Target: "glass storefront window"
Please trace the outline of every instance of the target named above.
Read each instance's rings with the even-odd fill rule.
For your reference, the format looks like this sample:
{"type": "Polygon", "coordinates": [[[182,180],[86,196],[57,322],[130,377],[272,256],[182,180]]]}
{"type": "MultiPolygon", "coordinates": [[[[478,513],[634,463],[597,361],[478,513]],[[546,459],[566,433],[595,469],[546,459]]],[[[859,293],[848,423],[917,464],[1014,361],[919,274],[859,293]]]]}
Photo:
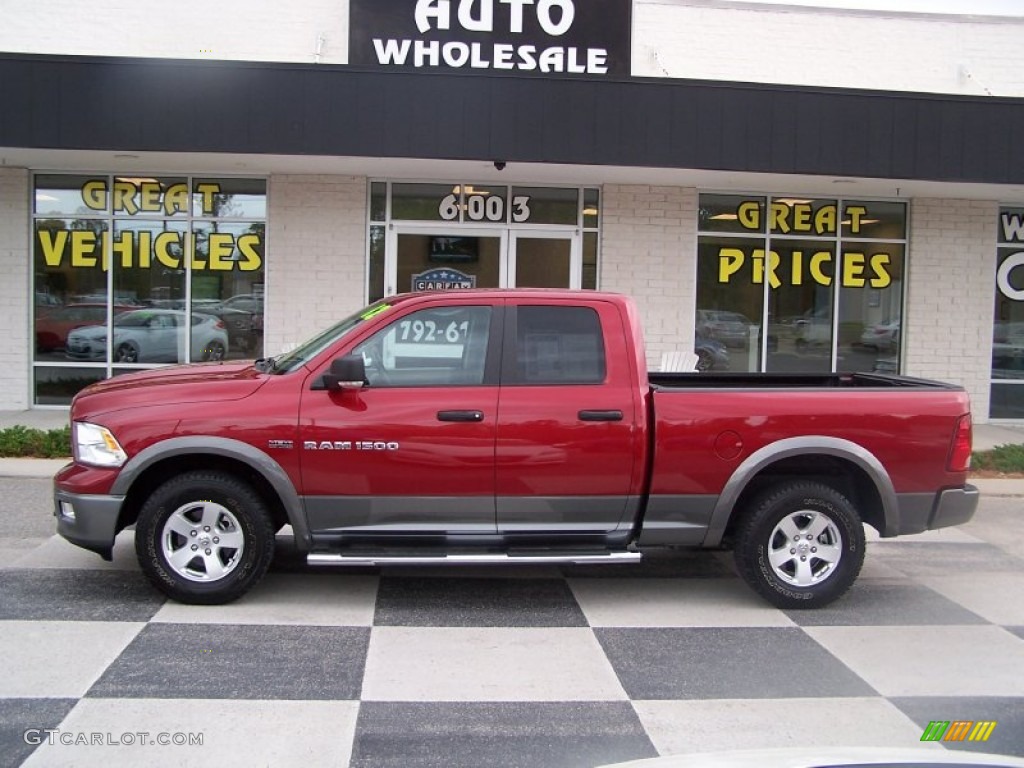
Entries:
{"type": "Polygon", "coordinates": [[[714,342],[733,349],[728,367],[742,371],[795,372],[861,371],[898,372],[907,207],[903,203],[823,199],[709,194],[700,196],[696,347],[714,342]]]}
{"type": "Polygon", "coordinates": [[[370,186],[370,204],[369,209],[370,221],[375,222],[382,222],[386,220],[387,190],[387,185],[383,182],[373,182],[370,186]]]}
{"type": "Polygon", "coordinates": [[[265,219],[267,214],[266,183],[264,179],[242,178],[195,178],[192,182],[192,208],[193,216],[207,218],[232,218],[265,219]]]}
{"type": "Polygon", "coordinates": [[[765,224],[765,209],[766,201],[764,197],[705,194],[701,194],[698,216],[699,229],[703,232],[746,234],[764,232],[765,224]]]}
{"type": "Polygon", "coordinates": [[[581,288],[585,289],[596,290],[597,286],[598,258],[598,234],[595,232],[585,232],[583,238],[582,270],[581,277],[581,288]]]}
{"type": "Polygon", "coordinates": [[[396,183],[392,185],[391,217],[396,220],[438,221],[449,220],[458,220],[459,208],[460,185],[396,183]],[[442,215],[442,207],[455,213],[446,219],[442,215]],[[449,200],[448,206],[444,206],[444,200],[449,200]]]}
{"type": "Polygon", "coordinates": [[[699,348],[711,344],[723,345],[730,354],[719,356],[729,358],[731,371],[761,371],[761,350],[759,342],[764,297],[763,288],[763,246],[755,240],[716,236],[700,237],[698,248],[697,277],[697,306],[695,322],[695,347],[699,348]]]}
{"type": "Polygon", "coordinates": [[[40,174],[35,177],[34,214],[40,216],[95,215],[109,212],[109,180],[103,177],[49,174],[40,174]]]}
{"type": "Polygon", "coordinates": [[[35,403],[68,404],[78,384],[146,365],[262,356],[266,182],[261,179],[97,176],[40,174],[35,177],[34,268],[35,403]],[[69,216],[53,217],[53,211],[67,211],[69,216]]]}
{"type": "Polygon", "coordinates": [[[1024,419],[1024,207],[1002,207],[999,216],[996,280],[992,348],[990,417],[996,419],[1024,419]]]}
{"type": "Polygon", "coordinates": [[[536,187],[513,187],[511,192],[512,208],[512,222],[517,223],[548,224],[578,225],[579,212],[579,190],[574,188],[536,187]]]}
{"type": "Polygon", "coordinates": [[[583,216],[583,227],[590,229],[596,229],[600,223],[600,194],[598,189],[584,189],[583,216]]]}

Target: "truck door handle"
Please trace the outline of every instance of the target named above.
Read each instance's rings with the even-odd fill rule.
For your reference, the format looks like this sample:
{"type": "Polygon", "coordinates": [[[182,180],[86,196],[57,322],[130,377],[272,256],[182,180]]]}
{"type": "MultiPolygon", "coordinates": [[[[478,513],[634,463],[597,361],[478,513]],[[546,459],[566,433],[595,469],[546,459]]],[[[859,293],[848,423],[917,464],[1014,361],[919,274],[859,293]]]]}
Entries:
{"type": "Polygon", "coordinates": [[[621,410],[582,410],[578,412],[578,417],[581,421],[596,422],[601,422],[620,421],[624,418],[621,410]]]}
{"type": "Polygon", "coordinates": [[[437,420],[444,422],[481,422],[484,417],[483,411],[473,410],[445,410],[437,412],[437,420]]]}

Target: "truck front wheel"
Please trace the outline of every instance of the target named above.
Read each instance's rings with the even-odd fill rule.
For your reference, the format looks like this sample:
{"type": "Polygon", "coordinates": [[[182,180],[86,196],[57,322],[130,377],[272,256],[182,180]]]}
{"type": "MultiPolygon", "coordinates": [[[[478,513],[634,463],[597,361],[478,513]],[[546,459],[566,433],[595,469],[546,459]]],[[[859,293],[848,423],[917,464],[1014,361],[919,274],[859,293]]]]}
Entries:
{"type": "Polygon", "coordinates": [[[214,471],[191,471],[172,478],[158,487],[142,506],[136,523],[135,548],[142,570],[156,587],[173,599],[191,604],[223,604],[239,598],[263,577],[273,557],[275,538],[271,518],[265,502],[248,484],[230,474],[214,471]]]}
{"type": "Polygon", "coordinates": [[[857,578],[863,562],[865,545],[863,526],[851,502],[835,489],[818,482],[794,481],[774,486],[755,499],[750,513],[740,523],[736,532],[734,558],[740,575],[752,588],[778,608],[813,608],[827,605],[845,593],[857,578]]]}

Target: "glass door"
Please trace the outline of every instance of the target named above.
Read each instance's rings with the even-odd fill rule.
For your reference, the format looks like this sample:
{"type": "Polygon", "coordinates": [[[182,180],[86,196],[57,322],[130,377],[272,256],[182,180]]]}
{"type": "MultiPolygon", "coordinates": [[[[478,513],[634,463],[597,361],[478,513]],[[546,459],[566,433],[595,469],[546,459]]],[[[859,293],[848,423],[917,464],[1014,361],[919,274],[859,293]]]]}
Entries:
{"type": "Polygon", "coordinates": [[[388,278],[386,282],[387,295],[412,291],[502,287],[507,285],[507,237],[505,229],[404,226],[396,226],[390,231],[385,268],[388,278]]]}
{"type": "Polygon", "coordinates": [[[538,230],[511,230],[510,237],[508,274],[511,278],[509,285],[519,287],[564,288],[580,288],[582,270],[578,237],[572,232],[565,232],[538,230]]]}
{"type": "Polygon", "coordinates": [[[394,225],[389,234],[385,267],[387,295],[412,291],[510,287],[579,288],[581,284],[581,250],[578,237],[573,231],[491,228],[464,228],[423,225],[394,225]]]}

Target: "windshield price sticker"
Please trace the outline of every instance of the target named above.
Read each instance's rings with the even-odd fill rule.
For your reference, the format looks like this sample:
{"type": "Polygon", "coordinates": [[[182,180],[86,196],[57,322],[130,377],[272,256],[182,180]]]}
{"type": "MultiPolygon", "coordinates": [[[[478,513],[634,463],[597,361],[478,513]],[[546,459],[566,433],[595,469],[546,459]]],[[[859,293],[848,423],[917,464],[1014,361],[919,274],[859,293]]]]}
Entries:
{"type": "Polygon", "coordinates": [[[439,323],[431,319],[417,320],[404,320],[398,323],[398,332],[396,341],[400,343],[427,344],[464,344],[469,328],[469,320],[464,320],[460,322],[454,320],[447,323],[439,323]]]}

